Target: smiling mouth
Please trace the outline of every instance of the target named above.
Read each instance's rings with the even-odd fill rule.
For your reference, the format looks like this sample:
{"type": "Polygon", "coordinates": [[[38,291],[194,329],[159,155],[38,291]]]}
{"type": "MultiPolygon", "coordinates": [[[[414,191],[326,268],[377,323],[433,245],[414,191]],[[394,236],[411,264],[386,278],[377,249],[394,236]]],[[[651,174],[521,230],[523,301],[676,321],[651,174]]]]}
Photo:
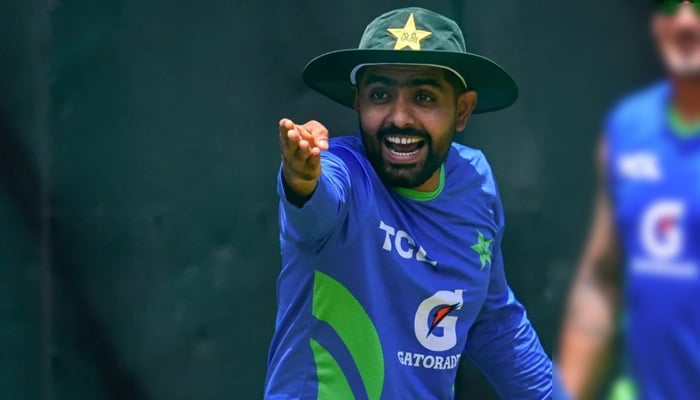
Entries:
{"type": "Polygon", "coordinates": [[[388,135],[383,140],[383,144],[389,152],[392,158],[409,161],[416,156],[425,148],[426,142],[423,138],[416,136],[394,135],[388,135]]]}

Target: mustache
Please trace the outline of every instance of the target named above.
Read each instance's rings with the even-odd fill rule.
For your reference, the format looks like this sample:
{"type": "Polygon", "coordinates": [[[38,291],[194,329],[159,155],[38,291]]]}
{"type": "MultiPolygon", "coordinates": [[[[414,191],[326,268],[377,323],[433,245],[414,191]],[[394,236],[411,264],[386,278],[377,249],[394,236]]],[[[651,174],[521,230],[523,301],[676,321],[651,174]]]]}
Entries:
{"type": "Polygon", "coordinates": [[[429,134],[424,131],[412,128],[400,128],[393,125],[381,129],[377,131],[377,139],[382,140],[388,136],[414,136],[419,137],[423,139],[428,143],[431,139],[429,134]]]}
{"type": "Polygon", "coordinates": [[[676,41],[688,41],[686,40],[700,41],[700,30],[696,29],[683,29],[676,32],[673,36],[673,40],[676,41]]]}

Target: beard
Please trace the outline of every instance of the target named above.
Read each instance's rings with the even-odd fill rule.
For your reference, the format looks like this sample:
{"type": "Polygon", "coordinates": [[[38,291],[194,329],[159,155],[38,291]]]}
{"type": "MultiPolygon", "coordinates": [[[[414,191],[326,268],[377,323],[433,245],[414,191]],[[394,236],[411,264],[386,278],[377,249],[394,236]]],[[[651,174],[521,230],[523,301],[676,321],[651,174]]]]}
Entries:
{"type": "Polygon", "coordinates": [[[392,187],[413,188],[420,186],[432,177],[445,160],[450,147],[452,135],[444,135],[445,139],[441,142],[434,142],[430,134],[421,130],[410,128],[399,128],[393,125],[382,128],[375,133],[369,132],[360,124],[361,135],[367,158],[382,181],[387,185],[392,187]],[[422,138],[427,151],[425,156],[413,163],[395,163],[386,158],[382,149],[386,137],[395,135],[400,136],[413,136],[422,138]]]}
{"type": "Polygon", "coordinates": [[[668,70],[674,75],[681,78],[685,78],[696,79],[700,77],[700,31],[693,29],[685,29],[679,31],[672,36],[666,47],[665,56],[665,60],[668,70]]]}
{"type": "Polygon", "coordinates": [[[667,67],[671,74],[679,78],[689,79],[696,80],[700,79],[700,59],[696,60],[692,60],[684,59],[680,57],[670,58],[667,62],[667,67]]]}

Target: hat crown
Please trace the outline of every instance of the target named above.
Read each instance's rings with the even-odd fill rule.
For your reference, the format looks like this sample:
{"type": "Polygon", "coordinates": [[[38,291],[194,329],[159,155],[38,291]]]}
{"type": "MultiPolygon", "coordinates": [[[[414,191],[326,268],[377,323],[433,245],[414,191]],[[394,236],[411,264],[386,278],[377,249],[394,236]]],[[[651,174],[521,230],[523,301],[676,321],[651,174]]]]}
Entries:
{"type": "Polygon", "coordinates": [[[428,50],[435,51],[466,52],[466,45],[462,31],[456,22],[442,15],[420,7],[409,7],[390,11],[381,15],[368,24],[360,40],[359,49],[382,50],[428,50]]]}
{"type": "Polygon", "coordinates": [[[358,48],[335,50],[318,56],[309,62],[304,69],[303,80],[312,88],[345,106],[354,107],[356,95],[357,72],[367,65],[418,65],[442,68],[452,72],[461,78],[466,87],[477,92],[479,99],[473,114],[503,109],[514,103],[518,96],[518,88],[511,76],[500,66],[486,57],[468,52],[462,31],[456,22],[437,13],[418,7],[409,7],[387,12],[374,19],[366,27],[358,48]]]}

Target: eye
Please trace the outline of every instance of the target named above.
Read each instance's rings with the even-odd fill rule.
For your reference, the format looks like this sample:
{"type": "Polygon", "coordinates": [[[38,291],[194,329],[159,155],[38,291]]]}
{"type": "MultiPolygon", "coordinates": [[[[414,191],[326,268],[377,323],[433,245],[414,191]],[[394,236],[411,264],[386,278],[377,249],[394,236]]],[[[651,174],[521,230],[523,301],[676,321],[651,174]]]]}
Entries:
{"type": "Polygon", "coordinates": [[[370,99],[375,102],[380,102],[385,101],[389,98],[389,94],[385,91],[380,89],[375,89],[377,90],[372,90],[369,94],[370,99]]]}
{"type": "Polygon", "coordinates": [[[415,98],[418,102],[425,103],[433,102],[435,100],[430,94],[423,92],[421,92],[417,94],[415,98]]]}

